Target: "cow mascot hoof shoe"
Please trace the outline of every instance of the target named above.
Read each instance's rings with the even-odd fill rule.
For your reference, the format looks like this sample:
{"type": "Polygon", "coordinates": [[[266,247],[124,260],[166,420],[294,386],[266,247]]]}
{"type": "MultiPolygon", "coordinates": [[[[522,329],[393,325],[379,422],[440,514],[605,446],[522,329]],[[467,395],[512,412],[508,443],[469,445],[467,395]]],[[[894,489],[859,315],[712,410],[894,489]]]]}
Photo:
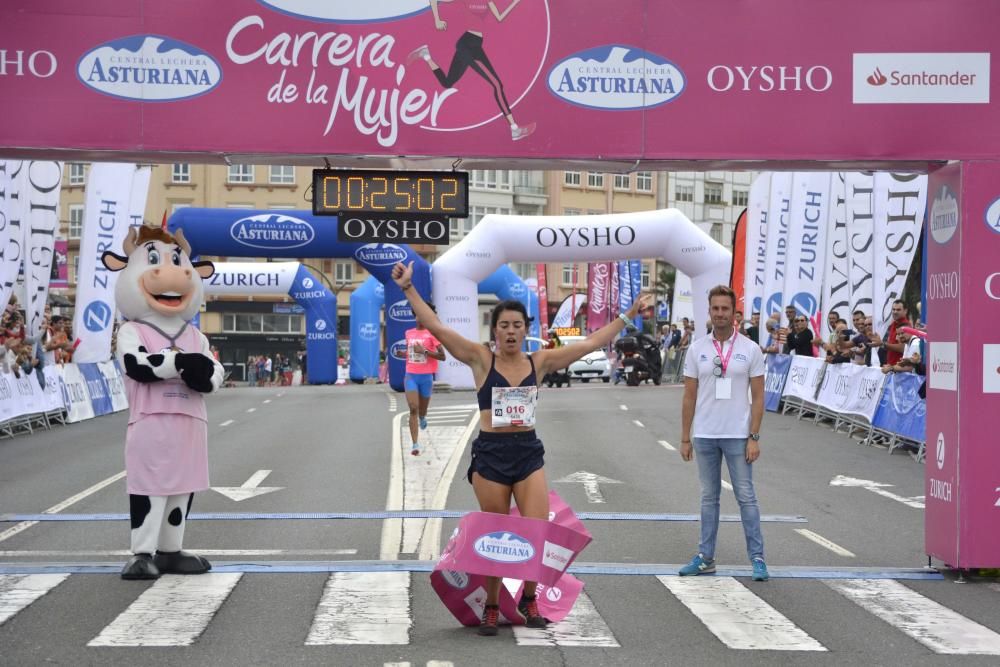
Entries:
{"type": "Polygon", "coordinates": [[[153,557],[149,554],[141,553],[133,555],[128,561],[121,572],[121,578],[127,580],[147,580],[160,578],[161,570],[153,563],[153,557]]]}
{"type": "Polygon", "coordinates": [[[101,258],[107,270],[120,272],[115,289],[116,306],[127,321],[120,326],[117,337],[116,356],[125,373],[130,412],[125,442],[126,478],[130,509],[132,555],[120,573],[127,580],[157,579],[161,574],[202,574],[212,569],[207,559],[182,551],[183,534],[194,493],[208,488],[207,419],[204,395],[221,387],[225,370],[212,355],[208,339],[188,322],[196,316],[204,299],[203,280],[215,272],[211,261],[191,262],[191,250],[180,229],[173,235],[157,227],[132,227],[124,242],[124,256],[106,251],[101,258]]]}
{"type": "Polygon", "coordinates": [[[211,569],[211,564],[205,558],[183,551],[169,552],[158,551],[152,561],[156,569],[162,574],[201,574],[207,572],[211,569]]]}

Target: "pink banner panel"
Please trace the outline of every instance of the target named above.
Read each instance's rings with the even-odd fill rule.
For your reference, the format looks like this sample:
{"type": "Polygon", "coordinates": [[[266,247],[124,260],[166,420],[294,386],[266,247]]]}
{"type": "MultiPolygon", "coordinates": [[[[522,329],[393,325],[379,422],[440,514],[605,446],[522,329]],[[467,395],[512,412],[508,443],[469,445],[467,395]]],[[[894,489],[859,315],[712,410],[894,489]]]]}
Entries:
{"type": "Polygon", "coordinates": [[[1000,157],[1000,124],[995,123],[998,85],[990,70],[997,14],[994,0],[971,0],[943,5],[937,0],[845,0],[835,3],[782,0],[765,3],[670,0],[529,0],[488,3],[471,0],[436,3],[437,18],[427,0],[331,1],[325,0],[121,1],[9,0],[0,5],[3,42],[0,52],[0,147],[6,154],[93,155],[110,150],[137,156],[200,154],[202,159],[331,156],[412,157],[461,156],[469,160],[576,159],[621,161],[756,160],[922,161],[1000,157]]]}
{"type": "Polygon", "coordinates": [[[1000,163],[971,162],[963,165],[964,211],[962,242],[961,318],[955,321],[961,329],[958,378],[960,383],[960,484],[959,495],[961,522],[961,566],[1000,568],[1000,455],[1000,441],[993,418],[1000,413],[1000,267],[997,260],[1000,255],[1000,163]]]}
{"type": "Polygon", "coordinates": [[[925,545],[927,553],[957,567],[959,560],[959,434],[958,351],[961,325],[960,312],[961,256],[962,238],[967,224],[962,215],[962,173],[960,164],[951,164],[930,174],[928,191],[927,248],[928,286],[927,317],[928,333],[925,492],[925,545]]]}

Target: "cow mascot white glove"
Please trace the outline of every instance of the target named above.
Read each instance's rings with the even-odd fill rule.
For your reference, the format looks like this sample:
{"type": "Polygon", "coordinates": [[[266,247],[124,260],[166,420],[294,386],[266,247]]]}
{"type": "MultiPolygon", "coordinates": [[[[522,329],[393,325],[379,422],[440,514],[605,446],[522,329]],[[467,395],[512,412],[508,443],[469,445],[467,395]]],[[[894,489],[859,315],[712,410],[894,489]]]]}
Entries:
{"type": "Polygon", "coordinates": [[[158,227],[131,228],[124,242],[125,257],[105,251],[101,261],[110,271],[120,271],[115,292],[117,307],[126,319],[118,331],[116,354],[126,376],[125,381],[130,410],[125,447],[127,490],[129,494],[132,556],[121,571],[122,579],[156,579],[162,574],[202,574],[212,569],[205,558],[182,551],[183,535],[194,492],[208,489],[207,422],[204,394],[220,388],[224,377],[223,366],[212,356],[208,339],[188,322],[198,313],[204,294],[202,280],[214,274],[214,266],[208,261],[191,262],[189,245],[179,229],[173,236],[158,227]]]}

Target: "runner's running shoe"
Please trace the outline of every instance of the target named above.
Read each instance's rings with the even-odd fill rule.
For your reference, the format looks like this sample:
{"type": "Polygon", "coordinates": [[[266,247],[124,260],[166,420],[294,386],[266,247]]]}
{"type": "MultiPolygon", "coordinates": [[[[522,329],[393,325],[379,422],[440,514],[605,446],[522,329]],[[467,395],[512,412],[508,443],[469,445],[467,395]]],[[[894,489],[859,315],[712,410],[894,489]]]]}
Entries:
{"type": "Polygon", "coordinates": [[[419,418],[419,426],[421,430],[425,430],[427,427],[427,421],[426,417],[422,416],[420,417],[419,418]]]}
{"type": "Polygon", "coordinates": [[[489,636],[493,636],[497,635],[498,629],[499,609],[499,605],[486,605],[484,609],[482,620],[478,631],[480,635],[489,636]]]}
{"type": "Polygon", "coordinates": [[[547,621],[539,612],[537,604],[537,596],[529,597],[523,594],[518,604],[518,611],[524,617],[527,627],[536,628],[543,628],[547,625],[547,621]]]}
{"type": "Polygon", "coordinates": [[[753,569],[752,580],[755,581],[769,581],[769,574],[764,560],[760,558],[755,558],[752,562],[753,569]]]}
{"type": "Polygon", "coordinates": [[[514,141],[518,141],[527,137],[535,131],[536,127],[536,122],[521,126],[511,126],[512,140],[514,141]]]}
{"type": "Polygon", "coordinates": [[[425,60],[430,58],[429,50],[427,45],[422,45],[411,52],[406,59],[406,64],[409,65],[417,59],[423,59],[425,60]]]}

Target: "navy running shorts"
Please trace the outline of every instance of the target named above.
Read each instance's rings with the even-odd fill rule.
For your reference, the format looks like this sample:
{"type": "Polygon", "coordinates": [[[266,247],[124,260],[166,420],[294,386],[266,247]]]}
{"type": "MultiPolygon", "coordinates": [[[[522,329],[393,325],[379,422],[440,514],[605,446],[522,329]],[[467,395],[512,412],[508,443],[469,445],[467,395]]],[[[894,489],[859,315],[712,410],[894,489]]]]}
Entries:
{"type": "Polygon", "coordinates": [[[466,476],[471,484],[474,471],[487,480],[510,486],[525,479],[544,466],[544,448],[542,442],[537,438],[535,430],[520,432],[480,432],[472,444],[470,465],[466,476]]]}

